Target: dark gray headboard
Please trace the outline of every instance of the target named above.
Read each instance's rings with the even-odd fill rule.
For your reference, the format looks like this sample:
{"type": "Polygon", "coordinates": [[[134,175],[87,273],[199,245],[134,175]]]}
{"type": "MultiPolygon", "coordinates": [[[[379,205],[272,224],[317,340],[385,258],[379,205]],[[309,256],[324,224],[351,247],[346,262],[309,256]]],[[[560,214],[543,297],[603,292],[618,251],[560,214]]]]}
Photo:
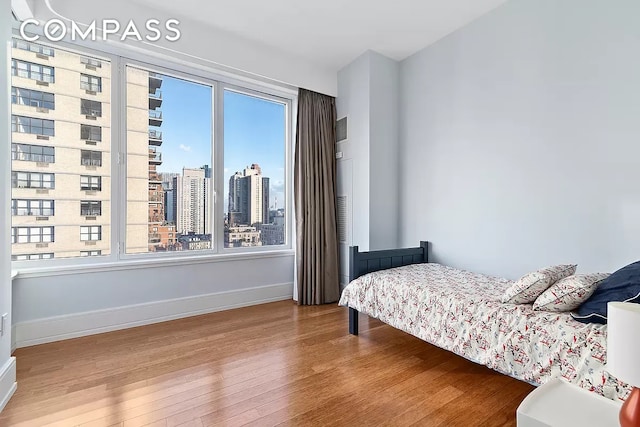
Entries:
{"type": "Polygon", "coordinates": [[[370,272],[412,264],[428,262],[428,250],[429,242],[425,241],[421,241],[419,247],[362,252],[358,252],[358,246],[353,246],[349,248],[349,282],[361,276],[370,272]]]}

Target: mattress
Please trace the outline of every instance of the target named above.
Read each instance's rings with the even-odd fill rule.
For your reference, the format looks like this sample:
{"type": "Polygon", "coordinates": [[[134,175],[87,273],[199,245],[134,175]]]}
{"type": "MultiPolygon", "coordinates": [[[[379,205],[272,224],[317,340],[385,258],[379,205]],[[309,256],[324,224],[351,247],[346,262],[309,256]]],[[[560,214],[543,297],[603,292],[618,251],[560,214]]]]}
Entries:
{"type": "Polygon", "coordinates": [[[625,399],[631,389],[610,375],[603,369],[606,358],[606,325],[578,323],[567,313],[534,311],[531,304],[504,304],[500,302],[501,295],[513,282],[509,280],[465,271],[434,263],[425,263],[384,270],[364,275],[351,282],[343,291],[339,304],[350,307],[437,346],[521,380],[540,385],[556,377],[561,377],[578,386],[612,399],[625,399]]]}

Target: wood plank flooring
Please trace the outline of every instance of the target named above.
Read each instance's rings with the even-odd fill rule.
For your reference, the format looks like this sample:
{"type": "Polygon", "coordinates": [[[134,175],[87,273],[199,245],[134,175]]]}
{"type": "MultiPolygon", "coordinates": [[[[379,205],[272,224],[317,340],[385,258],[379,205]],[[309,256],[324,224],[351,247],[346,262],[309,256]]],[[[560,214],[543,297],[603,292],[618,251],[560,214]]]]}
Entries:
{"type": "Polygon", "coordinates": [[[303,426],[515,426],[515,409],[533,387],[475,364],[362,315],[360,321],[360,337],[350,336],[347,331],[347,309],[335,306],[299,307],[289,300],[206,315],[16,350],[18,390],[0,416],[0,426],[186,426],[267,426],[280,425],[303,426]]]}

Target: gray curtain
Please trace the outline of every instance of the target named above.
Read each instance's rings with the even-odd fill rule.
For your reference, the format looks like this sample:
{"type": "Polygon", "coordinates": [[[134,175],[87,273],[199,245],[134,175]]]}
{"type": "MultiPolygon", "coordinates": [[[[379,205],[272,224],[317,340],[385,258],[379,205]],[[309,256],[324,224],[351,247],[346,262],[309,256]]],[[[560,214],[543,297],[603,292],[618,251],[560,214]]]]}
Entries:
{"type": "Polygon", "coordinates": [[[335,98],[300,88],[298,100],[297,133],[295,152],[294,180],[297,245],[296,252],[297,272],[298,304],[303,305],[323,304],[337,301],[339,297],[339,262],[336,211],[336,196],[335,127],[336,117],[335,98]]]}

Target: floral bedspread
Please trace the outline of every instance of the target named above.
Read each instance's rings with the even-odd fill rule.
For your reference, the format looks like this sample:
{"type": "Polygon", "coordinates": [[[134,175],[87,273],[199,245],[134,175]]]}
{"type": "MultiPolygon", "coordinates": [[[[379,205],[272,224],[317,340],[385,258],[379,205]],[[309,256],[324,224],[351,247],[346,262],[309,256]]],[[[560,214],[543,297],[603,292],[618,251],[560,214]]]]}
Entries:
{"type": "Polygon", "coordinates": [[[631,389],[604,371],[606,356],[606,325],[576,323],[568,313],[533,311],[531,304],[502,304],[499,299],[512,282],[506,279],[473,273],[434,263],[417,264],[370,273],[354,280],[343,290],[339,305],[348,306],[426,341],[495,370],[525,381],[539,385],[560,376],[581,387],[612,399],[624,399],[631,389]]]}

